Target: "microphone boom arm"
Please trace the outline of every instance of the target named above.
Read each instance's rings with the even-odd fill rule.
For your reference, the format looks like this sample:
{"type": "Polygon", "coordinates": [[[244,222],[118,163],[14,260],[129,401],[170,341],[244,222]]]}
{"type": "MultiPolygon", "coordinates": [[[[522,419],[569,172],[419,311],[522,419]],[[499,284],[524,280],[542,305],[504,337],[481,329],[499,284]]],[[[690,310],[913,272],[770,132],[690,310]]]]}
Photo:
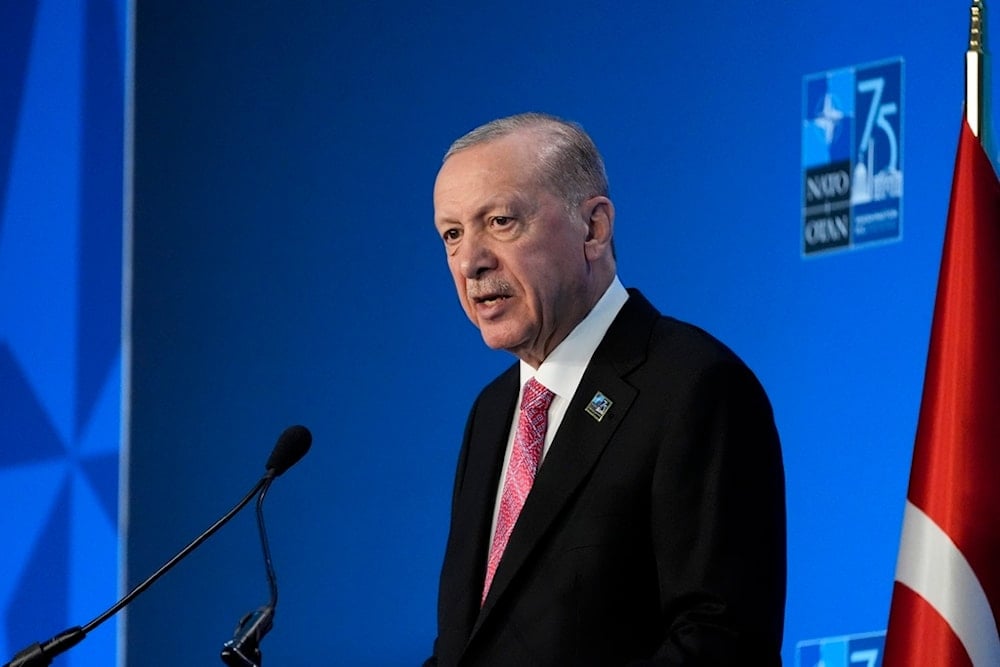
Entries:
{"type": "Polygon", "coordinates": [[[75,626],[64,631],[45,642],[33,644],[17,653],[4,667],[46,667],[51,665],[52,659],[78,644],[91,632],[127,605],[137,596],[142,593],[179,562],[227,523],[248,504],[259,491],[269,485],[275,476],[274,470],[268,470],[249,492],[227,513],[145,580],[136,586],[110,608],[84,626],[75,626]]]}
{"type": "Polygon", "coordinates": [[[270,481],[261,488],[256,505],[256,514],[263,555],[270,592],[270,599],[268,603],[245,615],[238,624],[233,637],[224,644],[220,656],[223,662],[230,667],[261,667],[262,659],[260,644],[264,637],[272,628],[278,597],[277,581],[272,562],[263,514],[263,504],[265,496],[270,487],[270,481]]]}
{"type": "Polygon", "coordinates": [[[265,466],[266,473],[234,507],[150,576],[130,591],[110,608],[84,626],[74,626],[43,642],[36,642],[18,652],[4,667],[48,667],[54,658],[82,641],[88,634],[122,609],[228,522],[249,503],[258,492],[257,515],[271,591],[271,602],[243,619],[236,635],[245,639],[252,634],[258,642],[270,628],[277,599],[277,587],[263,523],[262,505],[264,497],[272,482],[300,460],[308,451],[312,442],[312,435],[306,427],[299,425],[287,427],[279,438],[265,466]],[[247,627],[247,620],[253,621],[247,627]]]}

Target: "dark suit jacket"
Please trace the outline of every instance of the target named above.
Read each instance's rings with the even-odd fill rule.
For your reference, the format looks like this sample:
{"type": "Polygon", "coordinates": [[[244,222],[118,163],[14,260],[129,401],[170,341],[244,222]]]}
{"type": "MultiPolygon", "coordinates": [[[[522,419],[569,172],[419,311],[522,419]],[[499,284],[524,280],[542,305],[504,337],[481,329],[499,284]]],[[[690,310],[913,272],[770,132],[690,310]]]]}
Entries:
{"type": "Polygon", "coordinates": [[[519,383],[516,364],[484,389],[470,413],[456,473],[450,533],[440,580],[438,634],[428,665],[566,666],[581,665],[780,665],[786,568],[784,484],[780,447],[768,399],[752,372],[725,346],[700,329],[660,315],[638,292],[633,292],[598,347],[550,447],[515,526],[484,606],[480,607],[492,514],[519,383]],[[613,402],[600,422],[585,410],[598,391],[613,402]]]}

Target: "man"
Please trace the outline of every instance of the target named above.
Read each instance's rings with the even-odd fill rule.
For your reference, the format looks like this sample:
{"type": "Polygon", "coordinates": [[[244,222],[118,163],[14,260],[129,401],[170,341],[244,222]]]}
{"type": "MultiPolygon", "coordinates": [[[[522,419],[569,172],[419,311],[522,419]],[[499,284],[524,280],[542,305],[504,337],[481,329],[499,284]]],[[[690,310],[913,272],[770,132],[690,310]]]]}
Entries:
{"type": "Polygon", "coordinates": [[[521,360],[484,389],[471,409],[455,476],[450,533],[441,575],[437,638],[428,665],[780,665],[785,587],[784,483],[780,449],[769,402],[755,377],[729,349],[700,329],[660,315],[638,291],[625,291],[617,277],[613,242],[614,214],[602,161],[591,139],[576,125],[540,114],[523,114],[491,122],[456,141],[446,155],[434,188],[435,221],[462,306],[490,348],[508,350],[521,360]]]}

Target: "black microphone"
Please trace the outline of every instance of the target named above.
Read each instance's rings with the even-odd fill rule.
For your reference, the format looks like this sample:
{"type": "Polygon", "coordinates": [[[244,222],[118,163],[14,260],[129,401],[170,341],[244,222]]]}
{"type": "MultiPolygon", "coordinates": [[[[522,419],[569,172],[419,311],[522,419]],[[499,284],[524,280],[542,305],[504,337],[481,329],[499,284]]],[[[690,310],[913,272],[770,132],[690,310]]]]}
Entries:
{"type": "MultiPolygon", "coordinates": [[[[91,632],[123,608],[232,519],[260,491],[258,502],[258,516],[260,521],[260,506],[267,489],[276,477],[281,475],[304,456],[311,446],[312,437],[307,427],[296,425],[287,428],[280,436],[265,466],[266,473],[236,505],[149,577],[130,591],[110,608],[84,626],[75,626],[60,633],[45,642],[35,643],[18,652],[4,667],[45,667],[51,664],[53,658],[65,652],[80,642],[91,632]]],[[[265,549],[266,559],[270,567],[270,557],[265,549]]],[[[272,591],[276,601],[276,584],[272,591]]]]}
{"type": "Polygon", "coordinates": [[[266,465],[267,470],[266,481],[259,494],[256,505],[256,513],[261,545],[270,592],[270,599],[268,603],[242,617],[231,639],[225,642],[220,653],[221,660],[230,667],[260,667],[262,660],[260,644],[264,637],[272,629],[278,596],[277,581],[271,558],[262,508],[265,496],[274,478],[280,475],[304,456],[311,444],[311,434],[302,426],[291,426],[281,435],[266,465]]]}
{"type": "Polygon", "coordinates": [[[306,427],[299,425],[294,425],[287,428],[280,436],[264,468],[269,472],[273,471],[273,476],[276,477],[281,475],[300,460],[308,451],[311,445],[312,439],[311,433],[306,427]]]}

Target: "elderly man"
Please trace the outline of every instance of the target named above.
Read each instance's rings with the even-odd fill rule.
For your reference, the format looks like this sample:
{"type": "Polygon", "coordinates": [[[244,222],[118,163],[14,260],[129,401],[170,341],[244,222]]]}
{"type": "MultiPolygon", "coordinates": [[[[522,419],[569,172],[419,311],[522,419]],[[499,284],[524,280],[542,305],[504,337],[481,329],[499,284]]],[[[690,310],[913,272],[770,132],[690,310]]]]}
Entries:
{"type": "Polygon", "coordinates": [[[576,125],[542,114],[523,114],[491,122],[458,139],[447,152],[434,188],[435,222],[463,308],[490,348],[507,350],[521,360],[481,391],[469,415],[455,479],[450,532],[440,580],[438,634],[428,665],[779,665],[785,590],[784,480],[779,443],[768,398],[752,373],[727,347],[700,329],[662,315],[636,290],[625,290],[617,277],[613,238],[615,214],[601,158],[590,138],[576,125]]]}

